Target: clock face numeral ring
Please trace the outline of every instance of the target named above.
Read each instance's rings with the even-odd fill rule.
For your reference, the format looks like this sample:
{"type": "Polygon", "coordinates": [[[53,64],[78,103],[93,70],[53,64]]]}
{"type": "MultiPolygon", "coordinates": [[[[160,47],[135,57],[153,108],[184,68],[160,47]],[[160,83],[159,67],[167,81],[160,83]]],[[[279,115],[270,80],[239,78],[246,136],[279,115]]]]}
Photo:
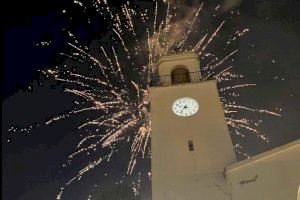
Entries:
{"type": "Polygon", "coordinates": [[[174,102],[172,105],[172,109],[175,114],[182,117],[186,117],[191,116],[197,113],[197,112],[199,108],[198,102],[194,99],[189,97],[183,97],[174,101],[174,102]]]}

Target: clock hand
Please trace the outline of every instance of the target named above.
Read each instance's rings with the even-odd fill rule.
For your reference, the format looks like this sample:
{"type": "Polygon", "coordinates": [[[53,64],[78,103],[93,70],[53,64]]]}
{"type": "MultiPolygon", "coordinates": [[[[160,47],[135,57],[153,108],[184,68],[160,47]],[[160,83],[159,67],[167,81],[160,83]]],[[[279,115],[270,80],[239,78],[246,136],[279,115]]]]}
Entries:
{"type": "Polygon", "coordinates": [[[180,112],[181,114],[185,108],[188,108],[186,104],[184,107],[180,112]]]}

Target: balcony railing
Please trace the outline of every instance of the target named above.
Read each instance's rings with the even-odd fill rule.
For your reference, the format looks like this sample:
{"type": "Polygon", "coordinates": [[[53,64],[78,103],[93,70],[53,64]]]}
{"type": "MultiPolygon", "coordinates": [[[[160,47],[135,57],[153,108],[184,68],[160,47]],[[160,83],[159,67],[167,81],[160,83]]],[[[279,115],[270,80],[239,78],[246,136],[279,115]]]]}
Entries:
{"type": "Polygon", "coordinates": [[[202,77],[201,79],[201,75],[200,71],[198,71],[196,72],[184,73],[180,74],[176,74],[168,75],[153,77],[150,80],[150,85],[151,87],[162,86],[168,86],[177,84],[192,83],[197,83],[203,81],[202,77]]]}

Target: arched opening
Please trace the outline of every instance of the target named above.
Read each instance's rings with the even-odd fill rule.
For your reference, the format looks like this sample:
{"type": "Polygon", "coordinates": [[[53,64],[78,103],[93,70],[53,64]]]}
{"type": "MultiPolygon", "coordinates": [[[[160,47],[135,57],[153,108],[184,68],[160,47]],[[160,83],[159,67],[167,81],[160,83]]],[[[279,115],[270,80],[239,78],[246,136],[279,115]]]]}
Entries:
{"type": "Polygon", "coordinates": [[[186,83],[190,83],[191,82],[190,77],[189,71],[187,69],[180,67],[175,69],[171,72],[171,76],[172,84],[186,83]]]}

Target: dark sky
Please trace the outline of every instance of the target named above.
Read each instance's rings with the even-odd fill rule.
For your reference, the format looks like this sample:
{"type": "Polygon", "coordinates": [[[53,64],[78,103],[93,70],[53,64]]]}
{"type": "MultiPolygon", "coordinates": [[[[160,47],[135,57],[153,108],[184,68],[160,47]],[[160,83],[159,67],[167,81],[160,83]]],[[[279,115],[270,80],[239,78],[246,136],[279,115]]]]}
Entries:
{"type": "MultiPolygon", "coordinates": [[[[3,46],[2,109],[2,177],[3,190],[2,199],[8,200],[15,199],[54,199],[59,187],[73,174],[75,169],[63,170],[61,166],[68,154],[73,151],[78,139],[73,136],[78,134],[76,128],[85,116],[81,116],[61,121],[52,126],[36,128],[29,133],[8,133],[7,129],[11,125],[27,126],[35,122],[39,122],[73,107],[74,97],[64,93],[62,88],[53,81],[46,81],[41,78],[37,70],[58,62],[57,53],[64,51],[67,40],[61,29],[66,27],[74,29],[84,43],[92,38],[101,36],[105,33],[107,22],[97,21],[101,26],[83,26],[80,15],[71,23],[61,15],[61,10],[65,7],[71,7],[71,3],[66,1],[52,0],[43,1],[31,1],[35,6],[29,5],[28,1],[20,1],[17,6],[12,0],[5,10],[14,10],[6,15],[5,28],[2,35],[3,46]],[[51,41],[50,45],[46,48],[35,46],[40,41],[51,41]]],[[[249,1],[244,0],[236,7],[240,12],[240,16],[233,22],[251,30],[246,37],[238,42],[239,53],[234,57],[236,69],[245,75],[245,81],[258,83],[256,87],[242,90],[238,103],[252,107],[259,107],[281,112],[275,108],[281,108],[282,117],[275,117],[250,113],[241,113],[254,120],[263,119],[262,131],[267,133],[271,140],[269,145],[259,141],[254,137],[248,137],[247,140],[236,137],[232,138],[234,142],[240,142],[245,146],[251,156],[264,151],[300,138],[300,65],[299,58],[300,30],[299,1],[293,0],[257,0],[249,1]]],[[[125,168],[126,161],[119,160],[108,169],[104,166],[90,174],[88,179],[75,186],[73,191],[82,191],[69,194],[72,199],[82,199],[88,193],[93,190],[85,185],[100,185],[112,181],[116,177],[120,176],[125,168]],[[109,174],[112,178],[102,178],[105,173],[109,174]]],[[[149,183],[145,183],[144,197],[149,196],[150,190],[149,183]]],[[[149,163],[144,163],[140,168],[149,168],[149,163]]],[[[224,31],[231,28],[227,26],[224,31]]]]}

